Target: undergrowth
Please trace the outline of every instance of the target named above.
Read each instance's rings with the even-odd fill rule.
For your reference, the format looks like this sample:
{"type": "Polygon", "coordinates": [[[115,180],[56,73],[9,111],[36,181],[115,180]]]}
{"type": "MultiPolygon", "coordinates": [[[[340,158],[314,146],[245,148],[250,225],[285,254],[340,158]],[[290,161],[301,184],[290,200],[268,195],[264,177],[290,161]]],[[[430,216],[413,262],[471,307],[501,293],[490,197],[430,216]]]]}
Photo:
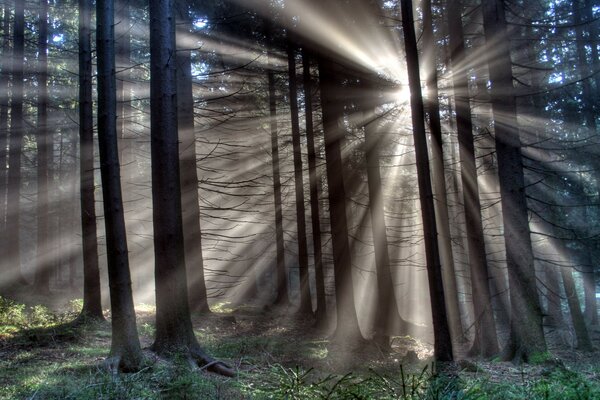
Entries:
{"type": "MultiPolygon", "coordinates": [[[[212,374],[190,370],[184,359],[171,362],[153,358],[138,372],[126,374],[112,374],[102,365],[110,346],[110,326],[106,324],[88,325],[70,336],[63,334],[81,307],[81,302],[73,302],[65,313],[57,314],[41,306],[26,306],[0,297],[0,399],[79,399],[83,400],[110,399],[260,399],[321,400],[329,399],[434,400],[585,400],[600,399],[600,367],[590,371],[573,370],[558,364],[534,376],[523,373],[520,380],[500,379],[485,371],[475,373],[438,373],[432,364],[416,369],[415,365],[400,365],[396,363],[366,363],[364,368],[353,368],[348,372],[329,373],[326,362],[337,355],[327,352],[325,340],[292,341],[285,332],[277,336],[251,335],[225,335],[222,328],[206,326],[196,331],[199,339],[211,354],[229,360],[240,369],[237,378],[228,379],[212,374]],[[40,331],[49,332],[41,340],[40,331]]],[[[154,325],[148,319],[140,322],[140,334],[147,344],[152,341],[154,325]]]]}

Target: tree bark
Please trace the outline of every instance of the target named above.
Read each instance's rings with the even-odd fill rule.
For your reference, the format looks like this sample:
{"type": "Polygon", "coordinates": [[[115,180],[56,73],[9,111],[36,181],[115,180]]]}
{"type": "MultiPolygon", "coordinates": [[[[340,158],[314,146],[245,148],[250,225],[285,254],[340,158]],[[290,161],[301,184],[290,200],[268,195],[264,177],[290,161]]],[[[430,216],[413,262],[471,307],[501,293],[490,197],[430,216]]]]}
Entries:
{"type": "Polygon", "coordinates": [[[486,0],[482,1],[484,29],[487,49],[488,65],[491,88],[490,92],[495,133],[496,155],[497,155],[508,275],[509,282],[511,314],[510,329],[510,339],[504,351],[504,358],[527,361],[534,355],[544,353],[547,349],[543,330],[541,309],[538,298],[525,193],[525,186],[516,105],[512,80],[512,67],[508,37],[506,31],[506,20],[503,0],[486,0]]]}
{"type": "Polygon", "coordinates": [[[343,96],[340,83],[336,78],[336,73],[333,62],[320,55],[319,60],[319,68],[320,86],[325,144],[327,179],[329,185],[328,191],[334,267],[336,310],[337,327],[334,337],[340,342],[352,345],[362,342],[355,306],[354,291],[352,279],[352,267],[348,233],[348,227],[346,211],[346,194],[344,182],[344,170],[341,146],[344,139],[343,116],[343,96]]]}
{"type": "MultiPolygon", "coordinates": [[[[269,104],[269,118],[271,138],[271,152],[273,176],[273,190],[274,200],[275,222],[276,258],[276,298],[274,302],[277,305],[283,305],[288,303],[289,299],[287,281],[287,275],[285,263],[285,252],[283,232],[283,223],[281,194],[280,171],[278,139],[277,117],[275,78],[275,71],[269,66],[267,71],[269,104]]],[[[267,29],[267,34],[272,35],[271,29],[267,29]]],[[[271,57],[269,51],[267,56],[271,57]]]]}
{"type": "MultiPolygon", "coordinates": [[[[8,120],[9,100],[8,85],[10,78],[10,61],[3,57],[0,60],[0,250],[3,254],[7,254],[7,249],[6,245],[7,239],[7,227],[6,223],[7,211],[6,194],[7,196],[7,176],[8,172],[7,167],[8,154],[7,149],[9,128],[8,127],[8,120]]],[[[2,18],[2,30],[3,34],[2,43],[2,54],[10,54],[10,6],[6,3],[4,4],[2,18]]],[[[4,262],[0,264],[4,270],[4,262]]]]}
{"type": "Polygon", "coordinates": [[[294,172],[296,211],[298,254],[299,280],[300,282],[300,303],[298,312],[302,314],[312,314],[312,309],[311,298],[309,289],[308,256],[306,229],[304,195],[304,184],[302,162],[301,143],[298,113],[295,47],[292,43],[289,37],[287,50],[288,64],[288,75],[291,121],[293,154],[294,172]]]}
{"type": "Polygon", "coordinates": [[[424,118],[424,107],[420,81],[419,62],[414,25],[412,0],[401,0],[401,6],[402,20],[410,91],[411,95],[411,112],[414,142],[416,154],[418,181],[424,235],[426,258],[434,334],[434,355],[440,361],[448,361],[453,360],[452,345],[446,312],[446,306],[441,267],[431,181],[424,118]]]}
{"type": "Polygon", "coordinates": [[[121,189],[119,157],[117,142],[116,116],[116,91],[114,37],[114,0],[107,0],[96,4],[98,79],[98,122],[100,165],[106,232],[107,259],[111,304],[112,332],[111,356],[109,363],[111,367],[126,371],[138,370],[143,358],[137,332],[135,311],[133,302],[121,189]]]}
{"type": "Polygon", "coordinates": [[[49,244],[49,168],[51,153],[50,133],[48,127],[48,88],[47,84],[48,78],[47,70],[48,66],[47,54],[48,24],[48,0],[41,0],[39,4],[38,48],[37,99],[37,124],[36,131],[37,153],[37,233],[36,266],[34,280],[34,287],[37,293],[49,294],[49,285],[52,266],[51,250],[49,244]]]}
{"type": "Polygon", "coordinates": [[[472,299],[474,310],[475,341],[471,350],[471,354],[479,353],[484,357],[491,357],[498,353],[499,348],[489,285],[490,279],[486,255],[475,156],[472,119],[469,100],[467,70],[462,23],[462,2],[458,1],[448,8],[448,24],[452,85],[453,83],[460,160],[461,164],[461,175],[466,226],[466,231],[472,290],[472,299]]]}
{"type": "MultiPolygon", "coordinates": [[[[452,245],[445,178],[445,173],[438,87],[437,64],[435,55],[436,43],[433,30],[433,20],[431,0],[424,0],[422,4],[423,16],[423,36],[426,77],[427,96],[426,103],[426,112],[429,117],[429,123],[431,138],[431,157],[432,179],[434,195],[434,202],[439,245],[445,296],[449,326],[452,339],[463,342],[465,338],[461,320],[457,284],[452,245]]],[[[455,8],[453,4],[450,8],[455,8]]]]}
{"type": "MultiPolygon", "coordinates": [[[[194,110],[193,87],[191,65],[191,50],[183,48],[177,50],[177,110],[179,137],[181,141],[180,148],[181,196],[185,260],[188,278],[188,286],[189,304],[192,312],[209,313],[210,309],[208,304],[207,291],[204,273],[204,263],[202,249],[202,236],[200,224],[200,210],[199,206],[196,144],[194,128],[194,110]]],[[[177,1],[177,21],[181,34],[189,33],[191,24],[188,9],[183,1],[177,1]]]]}
{"type": "Polygon", "coordinates": [[[92,67],[91,32],[92,0],[79,0],[79,104],[80,180],[81,225],[82,233],[83,263],[83,306],[81,314],[82,318],[104,319],[101,304],[101,285],[99,267],[95,202],[93,130],[92,67]]]}
{"type": "Polygon", "coordinates": [[[150,19],[151,77],[151,142],[152,188],[156,296],[156,332],[153,350],[160,354],[184,353],[195,367],[198,364],[206,365],[209,370],[228,376],[233,376],[233,370],[222,362],[217,362],[205,354],[194,335],[189,309],[184,251],[179,161],[176,68],[175,5],[173,0],[151,0],[149,10],[150,19]]]}
{"type": "Polygon", "coordinates": [[[313,120],[313,104],[312,99],[314,86],[310,70],[311,57],[307,49],[303,47],[302,51],[303,73],[303,79],[305,103],[305,117],[309,172],[310,199],[312,231],[315,267],[316,293],[316,322],[318,326],[322,326],[326,322],[327,316],[322,250],[321,235],[321,224],[320,217],[318,175],[317,168],[317,160],[315,146],[313,120]]]}
{"type": "Polygon", "coordinates": [[[21,160],[24,131],[23,100],[24,64],[24,1],[15,1],[15,10],[13,36],[12,69],[11,124],[9,142],[9,164],[7,182],[8,187],[7,200],[7,211],[6,224],[12,232],[7,237],[7,250],[6,257],[8,268],[5,282],[10,286],[15,284],[28,284],[21,272],[20,239],[20,221],[21,207],[20,203],[21,189],[21,160]]]}

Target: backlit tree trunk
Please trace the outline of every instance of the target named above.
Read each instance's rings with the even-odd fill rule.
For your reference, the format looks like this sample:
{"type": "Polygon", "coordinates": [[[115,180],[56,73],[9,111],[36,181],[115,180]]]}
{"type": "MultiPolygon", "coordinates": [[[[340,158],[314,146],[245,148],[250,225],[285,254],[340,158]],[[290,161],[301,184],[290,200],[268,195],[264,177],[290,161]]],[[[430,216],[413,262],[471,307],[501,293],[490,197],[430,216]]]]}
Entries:
{"type": "Polygon", "coordinates": [[[193,331],[189,308],[184,250],[180,185],[176,75],[175,9],[173,0],[151,0],[149,10],[150,19],[151,77],[151,140],[152,186],[156,297],[156,330],[155,341],[152,347],[159,354],[184,353],[193,365],[207,365],[209,370],[225,375],[231,376],[234,372],[222,362],[216,362],[203,351],[197,341],[193,331]]]}
{"type": "Polygon", "coordinates": [[[351,344],[362,341],[356,312],[352,276],[352,267],[348,233],[348,227],[346,211],[346,193],[344,183],[344,162],[341,149],[344,138],[343,117],[343,95],[341,91],[341,86],[334,68],[334,63],[321,56],[319,60],[319,72],[325,146],[331,231],[334,262],[335,291],[337,323],[335,336],[337,340],[351,344]]]}
{"type": "Polygon", "coordinates": [[[8,187],[6,224],[10,229],[10,233],[7,237],[7,249],[6,258],[7,272],[5,282],[21,284],[27,283],[21,272],[20,239],[20,220],[21,208],[20,204],[21,188],[21,159],[23,143],[24,127],[23,107],[24,57],[24,1],[15,1],[15,8],[13,38],[12,66],[11,117],[11,122],[9,142],[9,165],[7,183],[8,187]]]}
{"type": "Polygon", "coordinates": [[[95,202],[93,130],[92,67],[91,34],[91,22],[92,0],[79,0],[79,114],[80,168],[80,194],[83,261],[83,308],[81,314],[82,318],[103,319],[101,300],[101,289],[99,267],[95,202]]]}
{"type": "Polygon", "coordinates": [[[287,51],[288,63],[288,75],[292,137],[295,191],[297,231],[298,253],[298,261],[300,288],[300,304],[298,312],[303,314],[312,313],[312,308],[309,288],[308,261],[308,255],[306,229],[304,195],[304,184],[302,164],[302,159],[300,131],[298,115],[297,86],[295,54],[295,48],[288,37],[288,47],[287,51]]]}
{"type": "Polygon", "coordinates": [[[453,360],[452,345],[447,318],[439,250],[431,181],[424,118],[424,107],[420,79],[418,55],[411,0],[401,0],[402,21],[410,91],[411,95],[411,109],[412,125],[416,157],[419,192],[423,225],[426,259],[434,334],[434,353],[437,360],[444,361],[453,360]]]}
{"type": "Polygon", "coordinates": [[[98,122],[100,165],[102,183],[106,233],[107,260],[110,292],[112,325],[111,360],[112,367],[127,371],[139,369],[142,360],[142,354],[137,332],[135,311],[133,302],[121,189],[119,158],[117,142],[116,116],[116,91],[114,37],[114,0],[105,0],[96,4],[98,77],[98,122]]]}
{"type": "Polygon", "coordinates": [[[488,267],[485,249],[485,245],[478,185],[471,111],[469,100],[467,71],[461,13],[462,13],[462,2],[458,1],[447,10],[448,25],[452,84],[453,84],[460,160],[461,164],[461,174],[465,215],[469,265],[471,275],[472,299],[475,317],[475,341],[471,351],[480,354],[485,357],[491,357],[499,351],[490,291],[488,267]]]}
{"type": "MultiPolygon", "coordinates": [[[[181,141],[180,148],[181,196],[185,260],[188,278],[188,289],[190,311],[203,313],[210,312],[208,304],[206,284],[204,274],[204,265],[202,249],[202,241],[198,192],[198,182],[196,158],[196,144],[194,128],[194,109],[193,88],[191,64],[191,53],[189,49],[180,48],[177,52],[177,110],[179,137],[181,141]]],[[[177,20],[181,34],[188,33],[191,25],[188,9],[181,0],[177,2],[177,20]]]]}
{"type": "Polygon", "coordinates": [[[506,31],[506,20],[503,0],[484,0],[482,4],[484,28],[487,49],[488,65],[491,88],[490,92],[494,122],[496,152],[498,165],[507,267],[509,282],[511,314],[510,329],[510,339],[504,352],[504,357],[527,361],[533,355],[546,352],[546,345],[542,323],[542,314],[537,291],[525,192],[525,185],[515,97],[512,79],[512,67],[508,37],[506,31]]]}
{"type": "Polygon", "coordinates": [[[435,201],[434,203],[442,269],[442,273],[449,325],[452,339],[462,341],[464,337],[461,320],[454,260],[452,249],[452,239],[450,235],[450,224],[448,212],[448,204],[446,190],[443,152],[442,131],[440,117],[436,55],[436,43],[433,30],[433,20],[431,0],[424,0],[422,4],[423,14],[423,36],[426,77],[427,96],[425,109],[429,118],[429,123],[431,138],[431,151],[432,179],[435,201]]]}
{"type": "Polygon", "coordinates": [[[47,71],[48,65],[47,55],[48,21],[48,0],[41,0],[39,6],[38,48],[37,101],[37,125],[36,130],[37,152],[37,235],[36,266],[34,282],[35,290],[39,293],[48,294],[52,263],[51,250],[49,244],[49,195],[48,191],[49,185],[49,168],[51,153],[51,135],[48,128],[48,89],[47,85],[48,77],[47,71]]]}
{"type": "Polygon", "coordinates": [[[315,267],[316,293],[316,321],[318,325],[324,324],[327,317],[322,251],[320,214],[319,201],[319,193],[316,151],[314,138],[313,115],[313,108],[312,95],[314,84],[311,76],[310,67],[311,58],[306,48],[303,48],[302,52],[303,72],[303,79],[305,103],[305,116],[309,172],[311,216],[314,256],[315,267]]]}

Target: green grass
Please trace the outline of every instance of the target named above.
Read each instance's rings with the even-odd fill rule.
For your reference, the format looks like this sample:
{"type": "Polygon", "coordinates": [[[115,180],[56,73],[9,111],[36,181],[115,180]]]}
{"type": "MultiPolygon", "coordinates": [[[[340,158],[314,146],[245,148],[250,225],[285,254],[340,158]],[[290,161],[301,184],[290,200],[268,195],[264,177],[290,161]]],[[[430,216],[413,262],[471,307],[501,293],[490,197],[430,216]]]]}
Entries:
{"type": "MultiPolygon", "coordinates": [[[[42,307],[29,307],[0,298],[0,400],[19,399],[264,399],[315,399],[450,400],[510,400],[514,399],[551,400],[569,400],[600,399],[600,367],[573,370],[557,364],[544,369],[541,365],[534,376],[524,370],[511,379],[493,375],[490,367],[482,372],[447,375],[435,373],[431,364],[424,367],[404,366],[396,362],[366,359],[354,354],[340,362],[322,338],[303,339],[284,329],[276,329],[270,334],[240,334],[217,315],[207,319],[196,331],[199,340],[210,354],[227,361],[239,368],[238,377],[231,379],[191,370],[183,359],[170,362],[149,357],[145,367],[136,373],[112,375],[103,364],[110,347],[110,325],[104,322],[73,327],[66,323],[77,314],[77,302],[65,314],[55,314],[42,307]]],[[[139,323],[140,334],[144,343],[151,343],[154,327],[147,312],[139,323]]]]}

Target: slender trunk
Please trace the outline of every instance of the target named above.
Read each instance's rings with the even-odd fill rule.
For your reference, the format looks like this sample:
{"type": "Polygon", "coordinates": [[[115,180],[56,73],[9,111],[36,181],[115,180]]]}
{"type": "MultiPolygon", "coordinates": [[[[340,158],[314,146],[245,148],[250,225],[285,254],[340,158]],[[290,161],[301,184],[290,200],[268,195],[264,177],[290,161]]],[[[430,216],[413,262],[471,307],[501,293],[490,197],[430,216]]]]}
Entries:
{"type": "Polygon", "coordinates": [[[99,267],[95,202],[93,130],[92,65],[91,34],[91,24],[92,0],[79,0],[79,108],[80,172],[80,191],[83,267],[83,303],[82,316],[97,319],[103,319],[101,300],[101,285],[99,267]]]}
{"type": "Polygon", "coordinates": [[[6,224],[10,229],[10,234],[7,238],[7,252],[6,257],[8,268],[5,282],[9,284],[23,284],[27,283],[21,272],[20,241],[20,221],[21,207],[20,203],[21,187],[21,159],[24,131],[23,100],[24,68],[24,1],[15,1],[15,11],[13,37],[12,72],[11,124],[9,142],[9,163],[7,183],[8,187],[6,224]]]}
{"type": "Polygon", "coordinates": [[[343,117],[343,101],[340,82],[338,82],[333,62],[320,56],[319,65],[320,87],[324,130],[330,218],[334,264],[336,311],[337,324],[335,337],[340,341],[352,344],[362,341],[356,312],[352,276],[352,267],[348,233],[348,228],[346,210],[346,193],[344,183],[344,162],[341,149],[344,138],[343,117]]]}
{"type": "MultiPolygon", "coordinates": [[[[177,115],[180,141],[181,201],[185,257],[188,279],[188,289],[190,311],[202,313],[211,312],[208,304],[206,284],[204,274],[204,264],[202,250],[202,239],[200,223],[200,215],[198,191],[198,182],[196,158],[196,144],[194,128],[194,110],[193,87],[191,65],[191,50],[182,48],[177,51],[177,115]]],[[[188,32],[191,24],[187,7],[184,6],[182,1],[177,1],[177,19],[180,33],[184,34],[188,32]]]]}
{"type": "Polygon", "coordinates": [[[288,74],[290,105],[292,136],[293,153],[296,211],[298,252],[299,277],[300,285],[300,304],[298,312],[304,314],[312,313],[312,307],[309,286],[308,263],[308,255],[306,229],[304,195],[304,183],[302,165],[302,160],[301,143],[298,113],[295,47],[288,37],[288,47],[287,51],[288,61],[288,74]]]}
{"type": "Polygon", "coordinates": [[[321,236],[321,230],[317,165],[314,136],[313,117],[313,105],[312,101],[313,83],[310,70],[311,57],[305,47],[302,51],[303,71],[303,79],[305,103],[305,116],[309,172],[310,199],[313,242],[315,267],[316,293],[316,319],[317,325],[321,325],[325,323],[327,316],[325,290],[321,236]]]}
{"type": "Polygon", "coordinates": [[[132,294],[123,206],[122,200],[117,140],[116,117],[116,90],[114,36],[114,0],[108,0],[96,3],[98,79],[98,122],[100,165],[106,233],[107,260],[110,292],[112,323],[111,363],[113,367],[123,370],[138,370],[142,361],[142,354],[136,326],[136,318],[132,294]]]}
{"type": "Polygon", "coordinates": [[[465,338],[462,326],[460,313],[457,284],[452,246],[452,239],[450,235],[450,225],[445,175],[441,122],[439,101],[437,67],[435,50],[436,44],[433,29],[433,21],[431,0],[424,0],[422,4],[423,14],[423,36],[427,91],[426,110],[429,119],[431,138],[431,159],[432,177],[435,202],[435,212],[442,269],[442,273],[449,325],[452,339],[463,342],[465,338]]]}
{"type": "Polygon", "coordinates": [[[511,307],[510,338],[504,353],[504,358],[527,361],[533,354],[546,352],[546,345],[542,322],[542,314],[537,291],[525,192],[525,186],[516,105],[512,80],[512,67],[503,0],[485,0],[482,2],[484,29],[487,49],[488,64],[491,86],[490,91],[495,132],[496,156],[497,154],[508,275],[511,307]]]}
{"type": "MultiPolygon", "coordinates": [[[[377,126],[378,119],[375,113],[374,91],[376,87],[368,82],[369,77],[364,77],[361,85],[363,101],[360,107],[364,118],[365,155],[367,170],[367,179],[369,202],[369,209],[374,246],[377,288],[377,295],[374,340],[385,349],[389,349],[390,333],[395,322],[400,321],[404,322],[399,314],[397,301],[394,290],[388,250],[387,226],[385,221],[384,204],[380,168],[380,143],[377,126]]],[[[401,326],[402,333],[405,334],[405,326],[401,326]]]]}
{"type": "Polygon", "coordinates": [[[234,373],[229,367],[208,357],[200,347],[194,334],[189,309],[184,251],[179,158],[177,101],[175,19],[175,3],[171,0],[151,0],[149,8],[150,21],[151,75],[150,97],[151,101],[151,142],[152,188],[156,297],[156,333],[153,348],[159,354],[185,353],[190,361],[207,365],[208,369],[231,377],[234,373]]]}
{"type": "Polygon", "coordinates": [[[285,253],[283,231],[282,203],[281,194],[280,171],[279,157],[276,104],[275,71],[269,67],[267,73],[268,81],[270,122],[271,144],[273,179],[274,204],[275,214],[276,264],[276,295],[275,304],[281,305],[289,302],[287,282],[287,275],[285,263],[285,253]]]}
{"type": "MultiPolygon", "coordinates": [[[[0,253],[7,254],[7,249],[6,245],[7,239],[7,227],[6,223],[7,211],[6,194],[7,196],[7,168],[8,154],[7,150],[9,127],[8,129],[9,91],[8,85],[10,77],[10,61],[5,57],[1,57],[0,60],[0,253]]],[[[2,42],[2,54],[9,54],[10,50],[10,7],[6,2],[3,8],[2,31],[3,35],[2,42]]],[[[0,265],[4,271],[4,261],[0,265]]]]}
{"type": "Polygon", "coordinates": [[[48,191],[49,183],[50,146],[48,124],[48,90],[47,83],[48,79],[47,72],[48,63],[47,58],[48,16],[48,0],[40,0],[38,36],[39,34],[38,45],[37,104],[37,126],[36,130],[37,152],[37,236],[36,265],[34,283],[36,292],[48,295],[51,269],[52,267],[49,240],[49,195],[48,191]]]}
{"type": "Polygon", "coordinates": [[[453,359],[452,344],[446,312],[446,306],[440,261],[440,254],[437,239],[437,231],[428,156],[424,118],[424,107],[420,81],[419,62],[413,15],[412,0],[401,0],[402,23],[404,36],[409,84],[411,95],[411,111],[416,158],[419,192],[424,235],[427,268],[434,334],[434,351],[436,359],[440,361],[448,361],[453,359]]]}
{"type": "Polygon", "coordinates": [[[562,278],[570,314],[577,341],[577,349],[584,351],[592,351],[593,347],[587,329],[577,293],[571,266],[565,265],[561,267],[561,274],[562,278]]]}
{"type": "Polygon", "coordinates": [[[474,309],[475,339],[471,352],[480,354],[485,357],[490,357],[496,354],[499,350],[489,284],[490,279],[486,255],[476,166],[472,119],[469,100],[467,70],[461,14],[462,10],[462,3],[458,1],[453,6],[448,8],[448,24],[450,56],[456,113],[457,128],[461,166],[461,178],[462,182],[468,252],[468,257],[470,268],[472,291],[472,300],[474,309]]]}

